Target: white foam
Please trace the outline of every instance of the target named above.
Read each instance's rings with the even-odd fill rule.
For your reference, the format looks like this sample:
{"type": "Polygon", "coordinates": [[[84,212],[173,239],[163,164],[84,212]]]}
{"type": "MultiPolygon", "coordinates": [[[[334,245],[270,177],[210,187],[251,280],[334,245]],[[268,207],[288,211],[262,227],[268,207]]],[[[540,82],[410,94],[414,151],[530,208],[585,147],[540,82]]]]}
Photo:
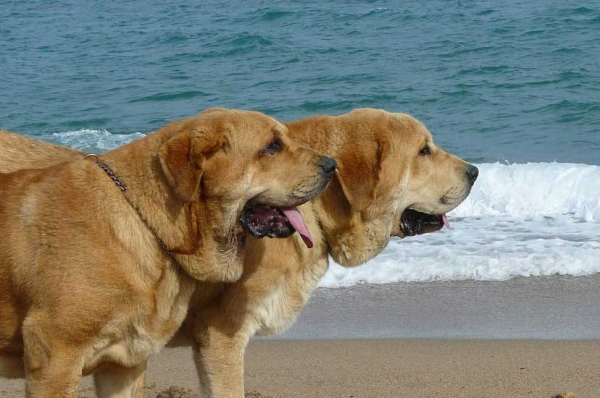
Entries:
{"type": "Polygon", "coordinates": [[[411,238],[392,240],[382,254],[360,267],[348,269],[334,263],[319,285],[329,287],[348,286],[361,283],[389,283],[401,281],[423,281],[473,279],[478,280],[503,280],[518,276],[549,275],[587,275],[600,271],[600,243],[598,238],[600,223],[574,223],[569,217],[543,217],[518,220],[506,217],[485,216],[477,218],[466,218],[454,220],[452,230],[411,238]]]}
{"type": "Polygon", "coordinates": [[[499,215],[504,214],[520,217],[526,217],[538,215],[569,214],[582,221],[600,220],[600,166],[575,164],[552,163],[505,164],[479,164],[480,176],[470,196],[452,214],[459,216],[499,215]]]}
{"type": "Polygon", "coordinates": [[[138,132],[130,134],[114,134],[106,130],[84,129],[79,130],[56,133],[49,135],[34,137],[88,152],[102,152],[125,144],[145,136],[145,134],[138,132]]]}
{"type": "Polygon", "coordinates": [[[479,164],[480,176],[469,198],[449,216],[453,229],[416,237],[392,240],[384,252],[363,266],[348,269],[334,263],[319,285],[329,287],[347,286],[362,283],[389,283],[401,281],[421,281],[466,279],[487,280],[503,280],[517,276],[552,275],[588,275],[600,271],[600,167],[575,164],[541,163],[502,165],[504,164],[479,164]]]}

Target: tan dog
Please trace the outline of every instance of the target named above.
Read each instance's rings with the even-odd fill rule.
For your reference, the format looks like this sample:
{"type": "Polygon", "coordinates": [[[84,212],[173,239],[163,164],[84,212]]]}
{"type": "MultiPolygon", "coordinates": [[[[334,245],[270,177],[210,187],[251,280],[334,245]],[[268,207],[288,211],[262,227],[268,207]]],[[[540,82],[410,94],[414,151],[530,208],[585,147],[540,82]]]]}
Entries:
{"type": "Polygon", "coordinates": [[[26,378],[27,397],[74,397],[80,376],[94,372],[99,397],[143,396],[143,374],[147,358],[161,348],[179,328],[186,315],[189,301],[198,281],[233,282],[242,274],[244,227],[255,236],[290,236],[294,225],[302,229],[302,221],[294,207],[314,197],[325,188],[335,168],[335,162],[309,149],[296,147],[287,137],[287,127],[260,113],[218,109],[206,111],[193,118],[172,123],[152,135],[99,156],[84,159],[79,153],[48,144],[43,158],[35,142],[1,131],[0,171],[13,173],[0,175],[0,229],[5,233],[0,242],[0,375],[26,378]],[[20,171],[10,165],[10,158],[21,165],[20,171]]]}
{"type": "MultiPolygon", "coordinates": [[[[444,214],[457,206],[466,198],[477,175],[476,168],[436,147],[426,127],[411,116],[370,109],[362,109],[337,117],[318,116],[287,124],[291,138],[333,157],[338,161],[338,171],[325,193],[300,208],[312,237],[295,235],[285,240],[249,240],[242,278],[236,283],[227,285],[199,283],[186,322],[170,345],[193,345],[202,391],[209,397],[243,397],[243,352],[250,337],[256,333],[265,334],[280,333],[291,325],[328,267],[328,254],[339,263],[348,266],[359,265],[372,258],[384,249],[392,235],[401,237],[440,230],[447,221],[444,214]],[[307,250],[304,240],[314,243],[313,249],[307,250]]],[[[51,162],[54,156],[63,156],[45,143],[34,143],[41,149],[27,162],[33,164],[51,162]]],[[[11,162],[0,155],[0,171],[8,167],[11,162]]]]}

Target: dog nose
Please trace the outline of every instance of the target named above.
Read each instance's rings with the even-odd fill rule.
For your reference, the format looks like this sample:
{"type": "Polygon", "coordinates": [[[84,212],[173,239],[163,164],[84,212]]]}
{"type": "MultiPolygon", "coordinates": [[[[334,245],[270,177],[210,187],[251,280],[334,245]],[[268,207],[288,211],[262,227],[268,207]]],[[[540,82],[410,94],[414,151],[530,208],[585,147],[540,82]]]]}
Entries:
{"type": "Polygon", "coordinates": [[[471,184],[475,182],[478,177],[479,172],[478,168],[474,166],[469,164],[467,167],[466,172],[467,177],[471,184]]]}
{"type": "Polygon", "coordinates": [[[329,157],[325,156],[323,156],[319,162],[319,166],[325,174],[331,174],[335,171],[337,164],[337,162],[333,159],[329,157]]]}

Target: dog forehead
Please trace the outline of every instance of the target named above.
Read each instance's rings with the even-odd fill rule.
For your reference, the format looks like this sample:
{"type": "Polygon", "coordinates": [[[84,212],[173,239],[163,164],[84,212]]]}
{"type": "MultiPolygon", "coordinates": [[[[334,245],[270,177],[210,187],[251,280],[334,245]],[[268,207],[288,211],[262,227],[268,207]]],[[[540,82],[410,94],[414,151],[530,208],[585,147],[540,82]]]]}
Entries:
{"type": "Polygon", "coordinates": [[[282,128],[276,120],[262,113],[253,111],[237,111],[227,119],[227,125],[232,131],[232,133],[239,133],[244,134],[251,130],[253,134],[269,135],[273,135],[276,129],[278,132],[282,128]]]}
{"type": "Polygon", "coordinates": [[[190,120],[194,130],[220,131],[226,134],[231,138],[235,139],[239,137],[243,138],[252,135],[255,137],[266,135],[272,136],[276,131],[279,134],[284,134],[286,130],[284,126],[274,119],[259,112],[230,109],[216,108],[212,108],[199,113],[200,114],[190,120]]]}
{"type": "Polygon", "coordinates": [[[390,120],[390,131],[394,137],[397,137],[405,142],[408,141],[411,143],[418,144],[425,142],[432,141],[432,135],[424,124],[410,115],[401,113],[392,113],[390,120]]]}

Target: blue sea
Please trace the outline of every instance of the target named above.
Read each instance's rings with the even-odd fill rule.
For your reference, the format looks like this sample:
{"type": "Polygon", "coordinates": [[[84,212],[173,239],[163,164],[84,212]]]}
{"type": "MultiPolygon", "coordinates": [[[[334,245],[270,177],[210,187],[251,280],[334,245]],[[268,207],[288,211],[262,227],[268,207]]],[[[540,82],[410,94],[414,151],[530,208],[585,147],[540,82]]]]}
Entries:
{"type": "Polygon", "coordinates": [[[518,276],[558,274],[586,275],[600,270],[600,4],[596,1],[569,2],[553,0],[523,1],[313,1],[147,2],[119,0],[0,1],[0,128],[90,151],[106,150],[140,137],[172,121],[214,106],[259,110],[284,121],[316,114],[341,114],[358,107],[374,107],[413,114],[428,126],[440,146],[479,165],[482,173],[470,198],[450,215],[452,230],[400,241],[395,239],[384,253],[364,267],[348,270],[334,265],[321,284],[334,287],[358,283],[382,283],[407,280],[470,279],[498,280],[518,276]]]}

